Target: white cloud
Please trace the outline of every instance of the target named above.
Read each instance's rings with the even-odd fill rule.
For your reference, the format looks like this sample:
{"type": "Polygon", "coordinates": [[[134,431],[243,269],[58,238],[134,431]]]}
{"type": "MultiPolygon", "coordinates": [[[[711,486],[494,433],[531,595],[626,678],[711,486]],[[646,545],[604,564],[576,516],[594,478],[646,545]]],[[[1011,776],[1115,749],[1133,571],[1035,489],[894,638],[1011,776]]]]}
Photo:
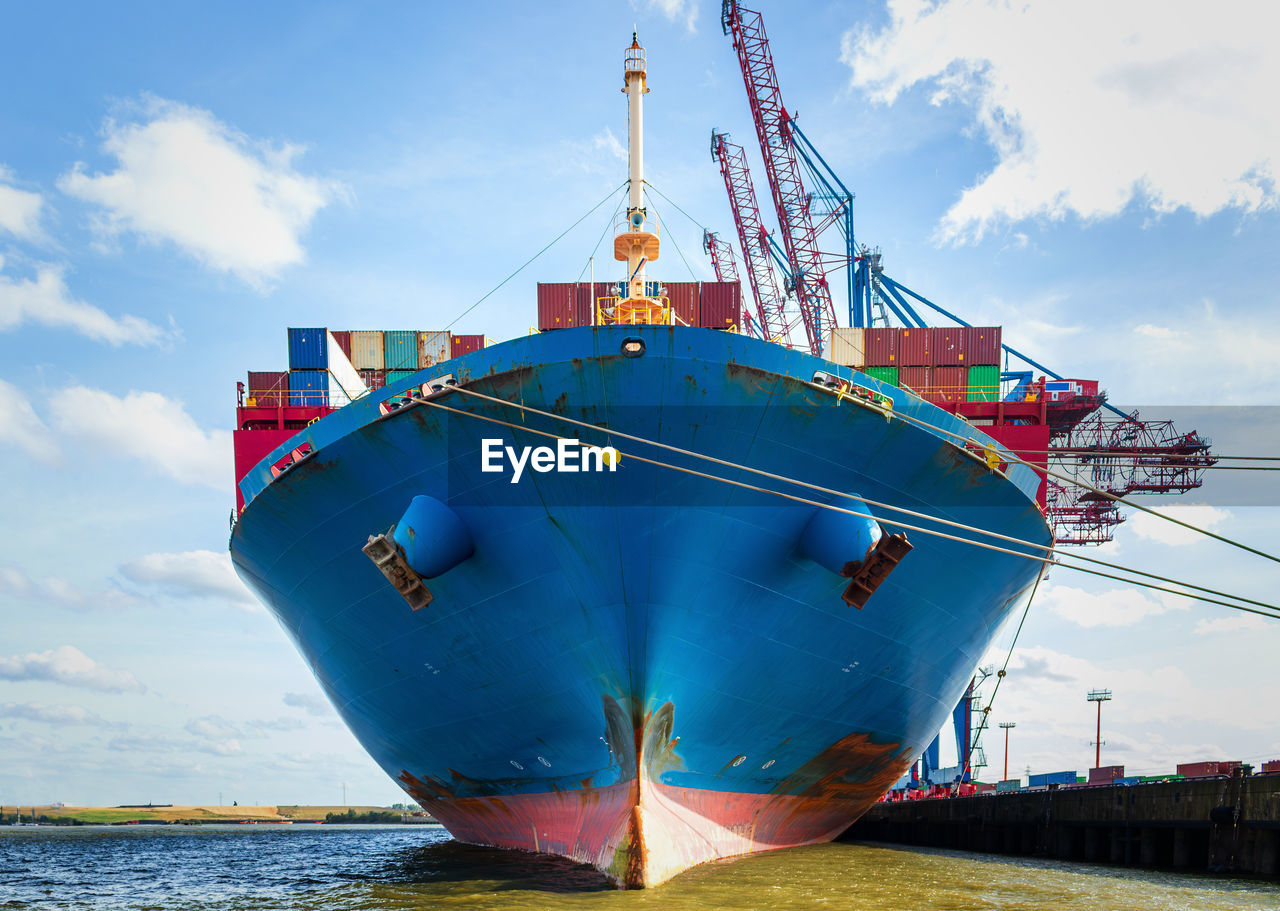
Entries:
{"type": "Polygon", "coordinates": [[[104,391],[85,387],[72,387],[55,393],[50,400],[50,410],[59,432],[102,450],[136,458],[183,483],[203,485],[222,490],[229,488],[233,471],[231,433],[221,430],[203,431],[184,409],[182,403],[155,392],[131,392],[121,398],[104,391]]]}
{"type": "Polygon", "coordinates": [[[216,119],[210,112],[157,98],[143,99],[138,122],[106,122],[103,149],[118,161],[115,172],[89,175],[81,162],[57,182],[62,191],[106,209],[98,228],[109,237],[128,230],[151,242],[170,241],[209,267],[234,274],[255,285],[273,277],[282,268],[305,261],[301,237],[318,211],[344,190],[336,183],[302,174],[292,165],[300,147],[254,140],[216,119]]]}
{"type": "Polygon", "coordinates": [[[46,681],[107,692],[145,692],[145,687],[128,671],[110,668],[96,662],[74,646],[65,645],[39,653],[30,653],[0,658],[0,679],[19,681],[46,681]]]}
{"type": "Polygon", "coordinates": [[[1260,616],[1242,613],[1229,616],[1221,617],[1210,620],[1202,620],[1197,622],[1194,632],[1199,635],[1205,635],[1224,632],[1259,632],[1272,629],[1275,621],[1270,621],[1260,616]]]}
{"type": "Polygon", "coordinates": [[[283,702],[286,706],[302,708],[310,715],[320,717],[332,714],[332,709],[328,701],[321,697],[316,695],[287,692],[283,698],[283,702]]]}
{"type": "Polygon", "coordinates": [[[610,128],[606,126],[603,131],[592,138],[592,145],[594,149],[606,151],[615,158],[624,162],[628,160],[628,152],[621,144],[610,128]]]}
{"type": "Polygon", "coordinates": [[[129,580],[139,584],[153,586],[166,594],[184,598],[211,598],[223,600],[240,609],[256,613],[262,609],[236,575],[226,552],[198,551],[150,554],[120,566],[120,572],[129,580]]]}
{"type": "MultiPolygon", "coordinates": [[[[696,0],[645,0],[644,4],[648,9],[658,11],[669,21],[683,24],[689,33],[695,33],[698,14],[698,6],[696,0]]],[[[638,8],[637,0],[632,0],[632,8],[638,8]]]]}
{"type": "Polygon", "coordinates": [[[51,724],[107,726],[109,723],[95,713],[75,705],[47,705],[40,703],[2,703],[0,707],[0,717],[19,719],[51,724]]]}
{"type": "Polygon", "coordinates": [[[0,164],[0,231],[5,231],[22,240],[37,240],[41,237],[40,220],[43,199],[39,193],[19,189],[11,184],[14,179],[12,171],[0,164]]]}
{"type": "MultiPolygon", "coordinates": [[[[1206,536],[1174,524],[1157,516],[1142,512],[1133,512],[1124,525],[1141,537],[1169,546],[1182,546],[1210,540],[1206,536]]],[[[1153,511],[1160,515],[1181,521],[1196,527],[1211,530],[1232,516],[1229,511],[1202,504],[1182,504],[1178,505],[1152,507],[1153,511]]]]}
{"type": "Polygon", "coordinates": [[[58,448],[54,437],[19,388],[0,379],[0,441],[14,444],[36,458],[42,460],[54,460],[58,458],[58,448]]]}
{"type": "Polygon", "coordinates": [[[993,170],[964,192],[944,217],[938,233],[943,241],[977,240],[995,224],[1038,216],[1060,219],[1071,213],[1087,219],[1115,216],[1135,201],[1157,214],[1184,208],[1201,217],[1229,208],[1249,212],[1277,207],[1276,165],[1280,158],[1280,107],[1271,102],[1268,87],[1280,82],[1280,58],[1270,46],[1280,23],[1280,6],[1228,0],[1213,7],[1211,15],[1191,0],[1156,0],[1005,3],[1000,0],[890,0],[891,23],[881,31],[855,30],[845,34],[843,60],[853,68],[852,84],[886,104],[919,83],[932,87],[934,104],[955,100],[970,105],[998,160],[993,170]]]}
{"type": "Polygon", "coordinates": [[[115,587],[93,590],[80,587],[60,578],[52,577],[36,580],[18,568],[10,566],[0,566],[0,592],[25,600],[38,602],[43,606],[55,605],[75,609],[130,607],[139,603],[139,599],[134,595],[115,587]]]}
{"type": "MultiPolygon", "coordinates": [[[[146,346],[158,345],[167,338],[166,332],[147,320],[131,315],[113,317],[97,307],[74,298],[64,281],[61,267],[46,264],[37,267],[35,279],[17,279],[0,273],[0,331],[15,329],[25,323],[35,323],[58,328],[68,328],[89,338],[116,346],[131,344],[146,346]]],[[[0,257],[0,271],[4,266],[4,260],[0,257]]]]}
{"type": "Polygon", "coordinates": [[[1068,586],[1052,585],[1042,589],[1035,607],[1049,610],[1073,623],[1086,628],[1102,626],[1112,627],[1131,626],[1149,617],[1159,615],[1171,610],[1186,609],[1186,601],[1173,596],[1163,599],[1149,597],[1135,588],[1110,590],[1096,594],[1068,586]]]}

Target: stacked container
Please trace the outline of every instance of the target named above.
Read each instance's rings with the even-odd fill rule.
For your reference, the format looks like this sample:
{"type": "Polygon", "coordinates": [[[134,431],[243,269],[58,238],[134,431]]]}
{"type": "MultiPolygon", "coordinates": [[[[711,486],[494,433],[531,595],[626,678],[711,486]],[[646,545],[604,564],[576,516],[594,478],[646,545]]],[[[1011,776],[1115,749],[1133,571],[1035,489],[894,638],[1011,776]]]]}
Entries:
{"type": "Polygon", "coordinates": [[[448,331],[424,331],[418,333],[418,356],[417,367],[422,368],[430,367],[447,360],[451,357],[451,350],[450,335],[448,331]]]}
{"type": "Polygon", "coordinates": [[[866,364],[865,347],[865,329],[861,327],[832,327],[828,335],[826,351],[826,358],[833,363],[852,367],[861,368],[866,364]]]}
{"type": "Polygon", "coordinates": [[[934,330],[926,328],[897,329],[898,335],[896,347],[896,363],[902,367],[928,367],[933,366],[932,344],[934,330]]]}
{"type": "Polygon", "coordinates": [[[418,341],[418,332],[410,330],[390,330],[383,333],[384,361],[382,366],[389,371],[407,370],[412,371],[418,369],[419,360],[418,341]]]}
{"type": "Polygon", "coordinates": [[[384,332],[378,331],[359,330],[350,332],[352,366],[359,370],[385,370],[384,343],[384,332]]]}
{"type": "MultiPolygon", "coordinates": [[[[891,385],[897,386],[899,383],[899,368],[895,366],[867,366],[862,370],[865,374],[875,379],[891,385]]],[[[868,329],[868,334],[872,331],[868,329]]]]}
{"type": "Polygon", "coordinates": [[[330,333],[341,350],[349,361],[352,357],[351,336],[351,331],[334,331],[330,333]]]}
{"type": "Polygon", "coordinates": [[[668,282],[665,286],[668,302],[676,318],[673,322],[677,325],[699,326],[699,286],[697,282],[668,282]]]}
{"type": "Polygon", "coordinates": [[[1037,774],[1028,776],[1028,787],[1041,787],[1049,785],[1075,784],[1077,779],[1077,772],[1073,771],[1067,771],[1037,774]]]}
{"type": "Polygon", "coordinates": [[[1089,771],[1089,784],[1106,784],[1124,777],[1124,765],[1092,768],[1089,771]]]}
{"type": "Polygon", "coordinates": [[[999,374],[1000,370],[999,366],[972,365],[967,368],[968,401],[975,402],[993,402],[999,399],[999,374]]]}
{"type": "Polygon", "coordinates": [[[328,406],[328,330],[322,327],[316,328],[288,328],[289,361],[288,404],[292,406],[328,406]]]}
{"type": "Polygon", "coordinates": [[[899,330],[891,328],[870,328],[865,330],[865,357],[867,366],[882,367],[899,367],[898,346],[899,330]]]}
{"type": "Polygon", "coordinates": [[[382,388],[386,382],[386,371],[382,368],[375,369],[360,369],[358,372],[362,380],[370,391],[382,388]]]}
{"type": "Polygon", "coordinates": [[[539,283],[537,287],[537,301],[538,327],[540,331],[573,327],[589,324],[589,309],[577,283],[539,283]],[[588,321],[584,324],[582,317],[584,309],[588,313],[588,321]]]}
{"type": "Polygon", "coordinates": [[[741,326],[742,321],[741,302],[741,285],[737,282],[702,282],[700,289],[696,325],[706,328],[725,329],[741,326]]]}
{"type": "Polygon", "coordinates": [[[418,371],[414,369],[395,369],[397,370],[387,369],[385,376],[385,385],[389,386],[411,376],[418,371]]]}
{"type": "Polygon", "coordinates": [[[288,403],[289,383],[289,372],[248,372],[246,403],[249,407],[282,407],[288,403]]]}
{"type": "Polygon", "coordinates": [[[485,348],[485,335],[453,335],[450,339],[450,357],[455,357],[485,348]]]}

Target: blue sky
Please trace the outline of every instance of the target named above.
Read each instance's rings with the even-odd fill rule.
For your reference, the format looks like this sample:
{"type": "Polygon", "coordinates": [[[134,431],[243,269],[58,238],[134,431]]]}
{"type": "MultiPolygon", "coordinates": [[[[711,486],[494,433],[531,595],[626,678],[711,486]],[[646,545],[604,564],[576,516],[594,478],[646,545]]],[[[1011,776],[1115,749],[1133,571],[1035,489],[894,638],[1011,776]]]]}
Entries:
{"type": "MultiPolygon", "coordinates": [[[[707,139],[714,125],[750,148],[754,137],[736,60],[712,2],[667,1],[479,6],[291,4],[12,6],[0,44],[0,251],[0,490],[0,802],[339,802],[392,802],[402,797],[345,732],[281,630],[234,579],[225,557],[236,380],[286,363],[285,326],[441,329],[626,178],[621,62],[634,23],[649,51],[651,93],[646,100],[648,180],[703,225],[734,233],[707,139]]],[[[1280,119],[1266,89],[1280,81],[1268,40],[1280,23],[1265,5],[1221,3],[1210,20],[1192,3],[1073,4],[1065,17],[1049,3],[770,3],[764,10],[786,103],[856,195],[859,239],[883,247],[889,274],[978,324],[1004,324],[1007,339],[1067,375],[1100,378],[1115,402],[1153,416],[1195,413],[1193,425],[1246,454],[1275,453],[1280,324],[1276,309],[1280,119]]],[[[1086,768],[1092,756],[1091,686],[1116,691],[1104,714],[1105,756],[1146,772],[1201,758],[1280,759],[1280,708],[1267,696],[1278,627],[1221,609],[1151,596],[1057,570],[1041,590],[992,718],[1014,721],[1012,768],[1086,768]]],[[[1138,516],[1102,551],[1128,564],[1265,598],[1277,588],[1275,565],[1138,516]]],[[[453,327],[502,339],[523,333],[534,320],[533,282],[576,279],[606,224],[609,204],[453,327]]],[[[1268,550],[1278,550],[1276,484],[1219,473],[1182,502],[1205,504],[1191,518],[1268,550]]],[[[660,278],[712,278],[695,225],[658,200],[666,236],[660,278]]],[[[987,756],[998,767],[1003,750],[991,736],[987,756]]]]}

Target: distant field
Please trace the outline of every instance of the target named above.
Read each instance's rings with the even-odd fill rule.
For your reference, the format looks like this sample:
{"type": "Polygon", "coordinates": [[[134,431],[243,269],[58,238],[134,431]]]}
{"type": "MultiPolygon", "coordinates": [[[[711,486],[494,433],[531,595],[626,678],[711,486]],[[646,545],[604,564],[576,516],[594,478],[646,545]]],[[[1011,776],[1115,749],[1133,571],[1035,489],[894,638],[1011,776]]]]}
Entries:
{"type": "MultiPolygon", "coordinates": [[[[87,823],[116,823],[132,821],[195,822],[208,822],[248,820],[260,822],[292,822],[323,821],[328,813],[346,814],[348,810],[354,810],[356,814],[375,812],[400,812],[387,807],[365,806],[209,806],[205,805],[140,808],[50,806],[22,807],[24,818],[33,811],[37,817],[68,818],[87,823]]],[[[7,818],[13,814],[14,807],[5,807],[4,811],[7,818]]]]}

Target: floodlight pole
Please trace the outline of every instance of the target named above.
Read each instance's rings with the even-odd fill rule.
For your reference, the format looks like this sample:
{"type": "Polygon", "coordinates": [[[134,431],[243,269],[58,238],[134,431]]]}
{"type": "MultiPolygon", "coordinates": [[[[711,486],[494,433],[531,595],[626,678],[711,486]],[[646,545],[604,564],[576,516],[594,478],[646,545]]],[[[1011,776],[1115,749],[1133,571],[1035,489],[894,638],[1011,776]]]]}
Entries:
{"type": "Polygon", "coordinates": [[[1100,748],[1102,744],[1101,737],[1101,711],[1102,703],[1112,699],[1112,694],[1110,690],[1091,690],[1087,697],[1087,701],[1093,702],[1097,703],[1097,731],[1095,745],[1096,749],[1095,756],[1095,764],[1094,768],[1100,768],[1100,748]]]}

